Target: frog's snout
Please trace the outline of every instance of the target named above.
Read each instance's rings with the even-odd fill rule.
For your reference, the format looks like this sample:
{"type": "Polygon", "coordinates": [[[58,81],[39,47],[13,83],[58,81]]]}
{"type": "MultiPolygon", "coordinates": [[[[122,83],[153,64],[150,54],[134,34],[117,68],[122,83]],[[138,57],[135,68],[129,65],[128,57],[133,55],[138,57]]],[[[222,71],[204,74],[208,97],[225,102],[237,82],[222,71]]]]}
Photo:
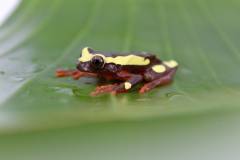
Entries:
{"type": "Polygon", "coordinates": [[[88,72],[90,72],[90,67],[89,63],[83,62],[79,62],[76,67],[79,71],[88,72]]]}

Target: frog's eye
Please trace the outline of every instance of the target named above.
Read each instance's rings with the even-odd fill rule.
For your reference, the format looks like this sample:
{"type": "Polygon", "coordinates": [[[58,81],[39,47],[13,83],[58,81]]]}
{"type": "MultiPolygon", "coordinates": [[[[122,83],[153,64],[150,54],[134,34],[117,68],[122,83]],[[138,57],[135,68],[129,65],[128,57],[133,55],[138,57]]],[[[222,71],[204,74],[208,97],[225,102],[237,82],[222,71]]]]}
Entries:
{"type": "Polygon", "coordinates": [[[105,62],[104,61],[104,60],[102,56],[95,55],[97,56],[95,56],[91,59],[91,63],[92,67],[96,68],[94,69],[99,69],[103,68],[105,62]]]}

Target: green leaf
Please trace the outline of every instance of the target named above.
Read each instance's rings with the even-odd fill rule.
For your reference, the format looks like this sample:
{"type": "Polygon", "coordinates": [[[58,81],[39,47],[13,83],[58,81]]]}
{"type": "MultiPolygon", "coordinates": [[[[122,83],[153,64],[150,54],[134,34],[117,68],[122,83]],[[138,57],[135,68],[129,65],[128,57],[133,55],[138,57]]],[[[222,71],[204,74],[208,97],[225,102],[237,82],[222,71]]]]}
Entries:
{"type": "Polygon", "coordinates": [[[10,18],[0,27],[0,132],[13,132],[18,131],[73,126],[84,123],[123,120],[139,120],[157,118],[168,116],[185,115],[223,111],[227,110],[234,111],[239,108],[240,84],[240,75],[238,71],[240,66],[239,27],[240,29],[239,13],[240,5],[238,0],[223,1],[215,0],[210,1],[204,0],[123,0],[119,1],[105,0],[85,0],[71,1],[55,0],[51,1],[43,0],[24,0],[10,18]],[[98,97],[90,97],[89,94],[96,84],[96,79],[83,79],[76,81],[69,78],[63,79],[54,78],[54,71],[59,68],[75,68],[75,63],[80,54],[80,49],[86,46],[90,46],[98,50],[123,52],[140,51],[146,51],[154,53],[164,60],[173,59],[177,60],[180,65],[174,83],[168,86],[154,89],[152,92],[139,96],[136,89],[126,94],[116,96],[107,95],[98,97]]]}

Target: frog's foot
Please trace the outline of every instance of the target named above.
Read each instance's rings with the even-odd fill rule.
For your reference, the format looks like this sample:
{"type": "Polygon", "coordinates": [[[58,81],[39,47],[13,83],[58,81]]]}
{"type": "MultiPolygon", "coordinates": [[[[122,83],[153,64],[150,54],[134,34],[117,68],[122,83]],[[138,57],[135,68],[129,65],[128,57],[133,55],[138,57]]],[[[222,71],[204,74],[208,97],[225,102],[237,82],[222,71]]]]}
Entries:
{"type": "Polygon", "coordinates": [[[57,70],[55,73],[56,77],[71,77],[76,80],[77,80],[82,77],[96,77],[96,74],[86,72],[82,72],[78,70],[57,70]]]}
{"type": "MultiPolygon", "coordinates": [[[[129,91],[128,90],[132,87],[126,88],[125,83],[120,83],[122,84],[117,85],[111,92],[112,95],[116,95],[121,93],[125,93],[129,91]]],[[[128,81],[127,83],[129,83],[131,85],[128,81]]]]}
{"type": "Polygon", "coordinates": [[[100,86],[96,87],[96,88],[91,94],[91,96],[97,96],[101,94],[112,93],[114,93],[117,86],[118,88],[119,84],[117,83],[113,84],[112,84],[100,86]]]}
{"type": "Polygon", "coordinates": [[[147,92],[158,86],[161,86],[166,85],[172,82],[175,71],[176,70],[174,70],[170,72],[164,76],[154,80],[150,82],[145,84],[139,91],[140,94],[146,93],[147,92]]]}

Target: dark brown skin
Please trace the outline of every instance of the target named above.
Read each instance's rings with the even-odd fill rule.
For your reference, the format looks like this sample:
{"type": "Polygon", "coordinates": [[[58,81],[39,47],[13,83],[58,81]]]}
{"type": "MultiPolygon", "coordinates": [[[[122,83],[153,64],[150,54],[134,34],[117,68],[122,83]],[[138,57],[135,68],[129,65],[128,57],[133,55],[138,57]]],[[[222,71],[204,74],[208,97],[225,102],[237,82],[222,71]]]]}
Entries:
{"type": "MultiPolygon", "coordinates": [[[[115,94],[128,92],[130,88],[139,83],[144,83],[144,85],[140,88],[139,93],[141,94],[145,93],[158,86],[162,86],[171,83],[177,69],[177,65],[175,66],[168,65],[167,63],[163,62],[155,56],[150,54],[133,54],[150,60],[150,63],[147,65],[122,65],[111,63],[104,63],[102,58],[96,55],[91,61],[83,62],[80,61],[77,65],[77,70],[56,70],[56,77],[71,77],[76,80],[80,79],[82,77],[94,77],[101,78],[107,80],[115,80],[119,83],[109,84],[111,85],[98,86],[90,95],[95,96],[102,94],[109,93],[115,94]],[[160,66],[164,68],[164,71],[157,72],[153,70],[153,66],[160,66]],[[126,82],[131,85],[126,85],[126,82]]],[[[89,53],[94,54],[92,55],[98,54],[107,55],[103,53],[88,48],[89,53]]],[[[114,57],[119,56],[116,54],[110,56],[114,57]]]]}

